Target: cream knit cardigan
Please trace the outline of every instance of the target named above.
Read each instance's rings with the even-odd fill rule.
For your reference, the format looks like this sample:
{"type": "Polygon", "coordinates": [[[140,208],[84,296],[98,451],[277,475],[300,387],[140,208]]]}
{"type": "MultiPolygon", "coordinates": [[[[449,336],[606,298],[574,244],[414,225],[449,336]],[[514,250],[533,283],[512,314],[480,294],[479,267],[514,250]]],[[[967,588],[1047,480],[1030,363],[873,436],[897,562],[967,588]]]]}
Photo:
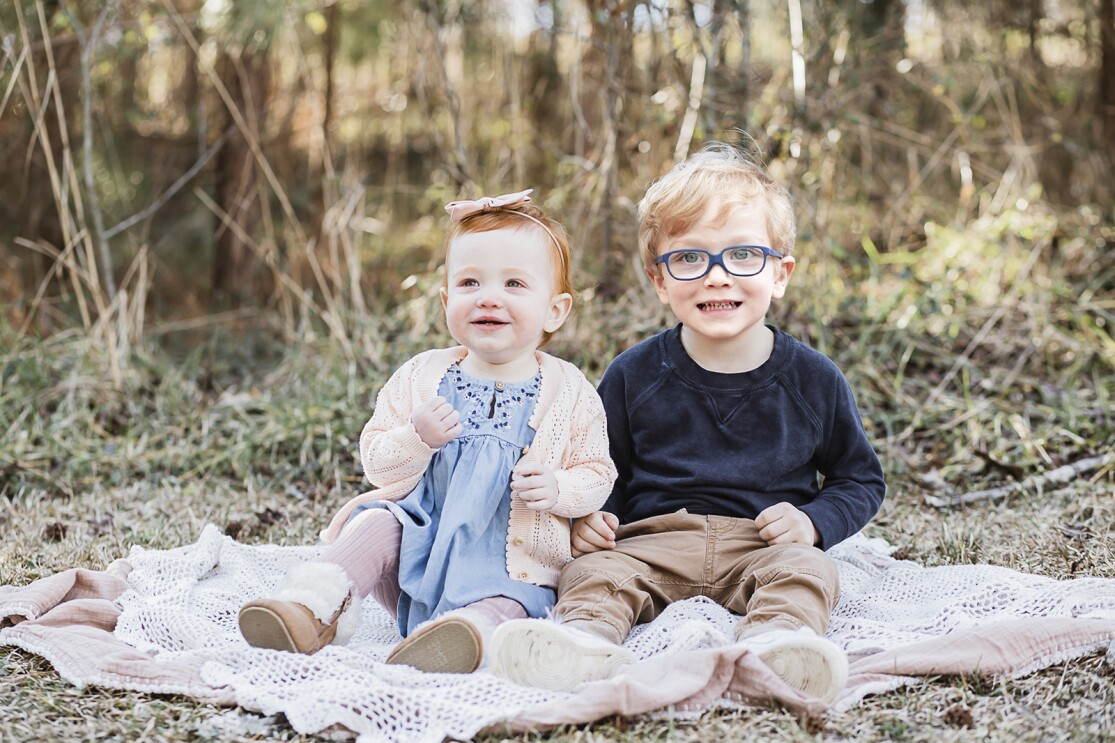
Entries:
{"type": "MultiPolygon", "coordinates": [[[[529,425],[537,432],[523,459],[541,462],[555,472],[559,492],[558,503],[548,512],[528,510],[519,498],[512,494],[506,553],[506,567],[511,578],[540,585],[556,586],[560,569],[571,559],[569,519],[595,512],[610,494],[617,472],[610,458],[604,409],[597,392],[580,371],[571,364],[540,351],[535,353],[541,372],[541,387],[529,425]]],[[[377,489],[358,495],[343,506],[322,534],[323,541],[334,542],[357,505],[376,500],[397,501],[415,489],[435,452],[421,440],[411,420],[411,412],[420,404],[437,395],[438,384],[450,366],[467,356],[467,350],[463,346],[427,351],[414,357],[392,375],[377,397],[374,413],[360,435],[360,450],[365,476],[377,489]]]]}

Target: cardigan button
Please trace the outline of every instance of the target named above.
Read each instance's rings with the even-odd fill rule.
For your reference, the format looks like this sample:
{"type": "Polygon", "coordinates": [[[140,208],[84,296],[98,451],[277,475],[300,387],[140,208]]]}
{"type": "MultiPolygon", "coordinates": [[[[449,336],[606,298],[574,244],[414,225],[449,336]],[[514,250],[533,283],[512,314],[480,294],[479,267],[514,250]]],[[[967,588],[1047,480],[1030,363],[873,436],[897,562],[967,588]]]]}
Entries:
{"type": "Polygon", "coordinates": [[[520,537],[515,537],[513,540],[513,545],[516,546],[522,546],[524,543],[524,539],[520,537]]]}
{"type": "Polygon", "coordinates": [[[530,575],[526,572],[524,571],[519,573],[519,578],[522,580],[526,580],[529,576],[530,575]]]}

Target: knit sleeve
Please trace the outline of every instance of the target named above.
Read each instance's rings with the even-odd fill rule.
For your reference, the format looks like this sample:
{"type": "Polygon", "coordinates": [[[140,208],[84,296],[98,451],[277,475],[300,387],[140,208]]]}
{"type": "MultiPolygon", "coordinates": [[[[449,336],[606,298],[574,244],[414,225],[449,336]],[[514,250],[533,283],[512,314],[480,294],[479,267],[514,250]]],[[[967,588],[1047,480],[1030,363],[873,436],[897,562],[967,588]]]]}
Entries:
{"type": "Polygon", "coordinates": [[[360,436],[360,455],[366,478],[375,487],[384,487],[418,475],[427,468],[434,451],[422,441],[411,421],[411,416],[415,403],[412,380],[418,372],[418,364],[412,359],[390,378],[378,395],[372,417],[365,425],[360,436]]]}
{"type": "Polygon", "coordinates": [[[561,468],[555,472],[559,493],[558,502],[550,512],[559,517],[574,518],[592,513],[600,507],[611,492],[617,471],[610,458],[605,413],[599,396],[589,382],[579,372],[574,387],[575,401],[569,425],[569,438],[561,458],[561,468]]]}

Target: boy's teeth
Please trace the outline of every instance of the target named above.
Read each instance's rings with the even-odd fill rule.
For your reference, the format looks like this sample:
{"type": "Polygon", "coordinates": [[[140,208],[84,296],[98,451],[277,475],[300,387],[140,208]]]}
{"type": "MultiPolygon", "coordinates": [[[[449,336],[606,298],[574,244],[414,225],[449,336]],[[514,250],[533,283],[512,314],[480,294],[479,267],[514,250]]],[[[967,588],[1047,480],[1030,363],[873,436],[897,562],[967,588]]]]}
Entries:
{"type": "Polygon", "coordinates": [[[710,302],[708,303],[704,303],[704,308],[707,310],[726,310],[734,307],[734,302],[710,302]]]}

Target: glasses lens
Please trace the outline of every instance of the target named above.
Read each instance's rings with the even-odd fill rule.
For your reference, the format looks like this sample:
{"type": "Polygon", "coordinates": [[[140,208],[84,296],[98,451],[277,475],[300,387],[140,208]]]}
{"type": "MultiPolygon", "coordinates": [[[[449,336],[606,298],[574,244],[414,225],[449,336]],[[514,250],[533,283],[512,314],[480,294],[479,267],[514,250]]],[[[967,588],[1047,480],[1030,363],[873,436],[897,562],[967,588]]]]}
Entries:
{"type": "Polygon", "coordinates": [[[684,280],[700,277],[707,269],[709,261],[708,255],[701,251],[678,251],[669,257],[667,265],[669,271],[675,279],[684,280]]]}
{"type": "Polygon", "coordinates": [[[752,275],[760,272],[765,265],[765,256],[763,251],[749,247],[738,247],[727,250],[724,254],[724,260],[731,273],[738,275],[752,275]]]}

